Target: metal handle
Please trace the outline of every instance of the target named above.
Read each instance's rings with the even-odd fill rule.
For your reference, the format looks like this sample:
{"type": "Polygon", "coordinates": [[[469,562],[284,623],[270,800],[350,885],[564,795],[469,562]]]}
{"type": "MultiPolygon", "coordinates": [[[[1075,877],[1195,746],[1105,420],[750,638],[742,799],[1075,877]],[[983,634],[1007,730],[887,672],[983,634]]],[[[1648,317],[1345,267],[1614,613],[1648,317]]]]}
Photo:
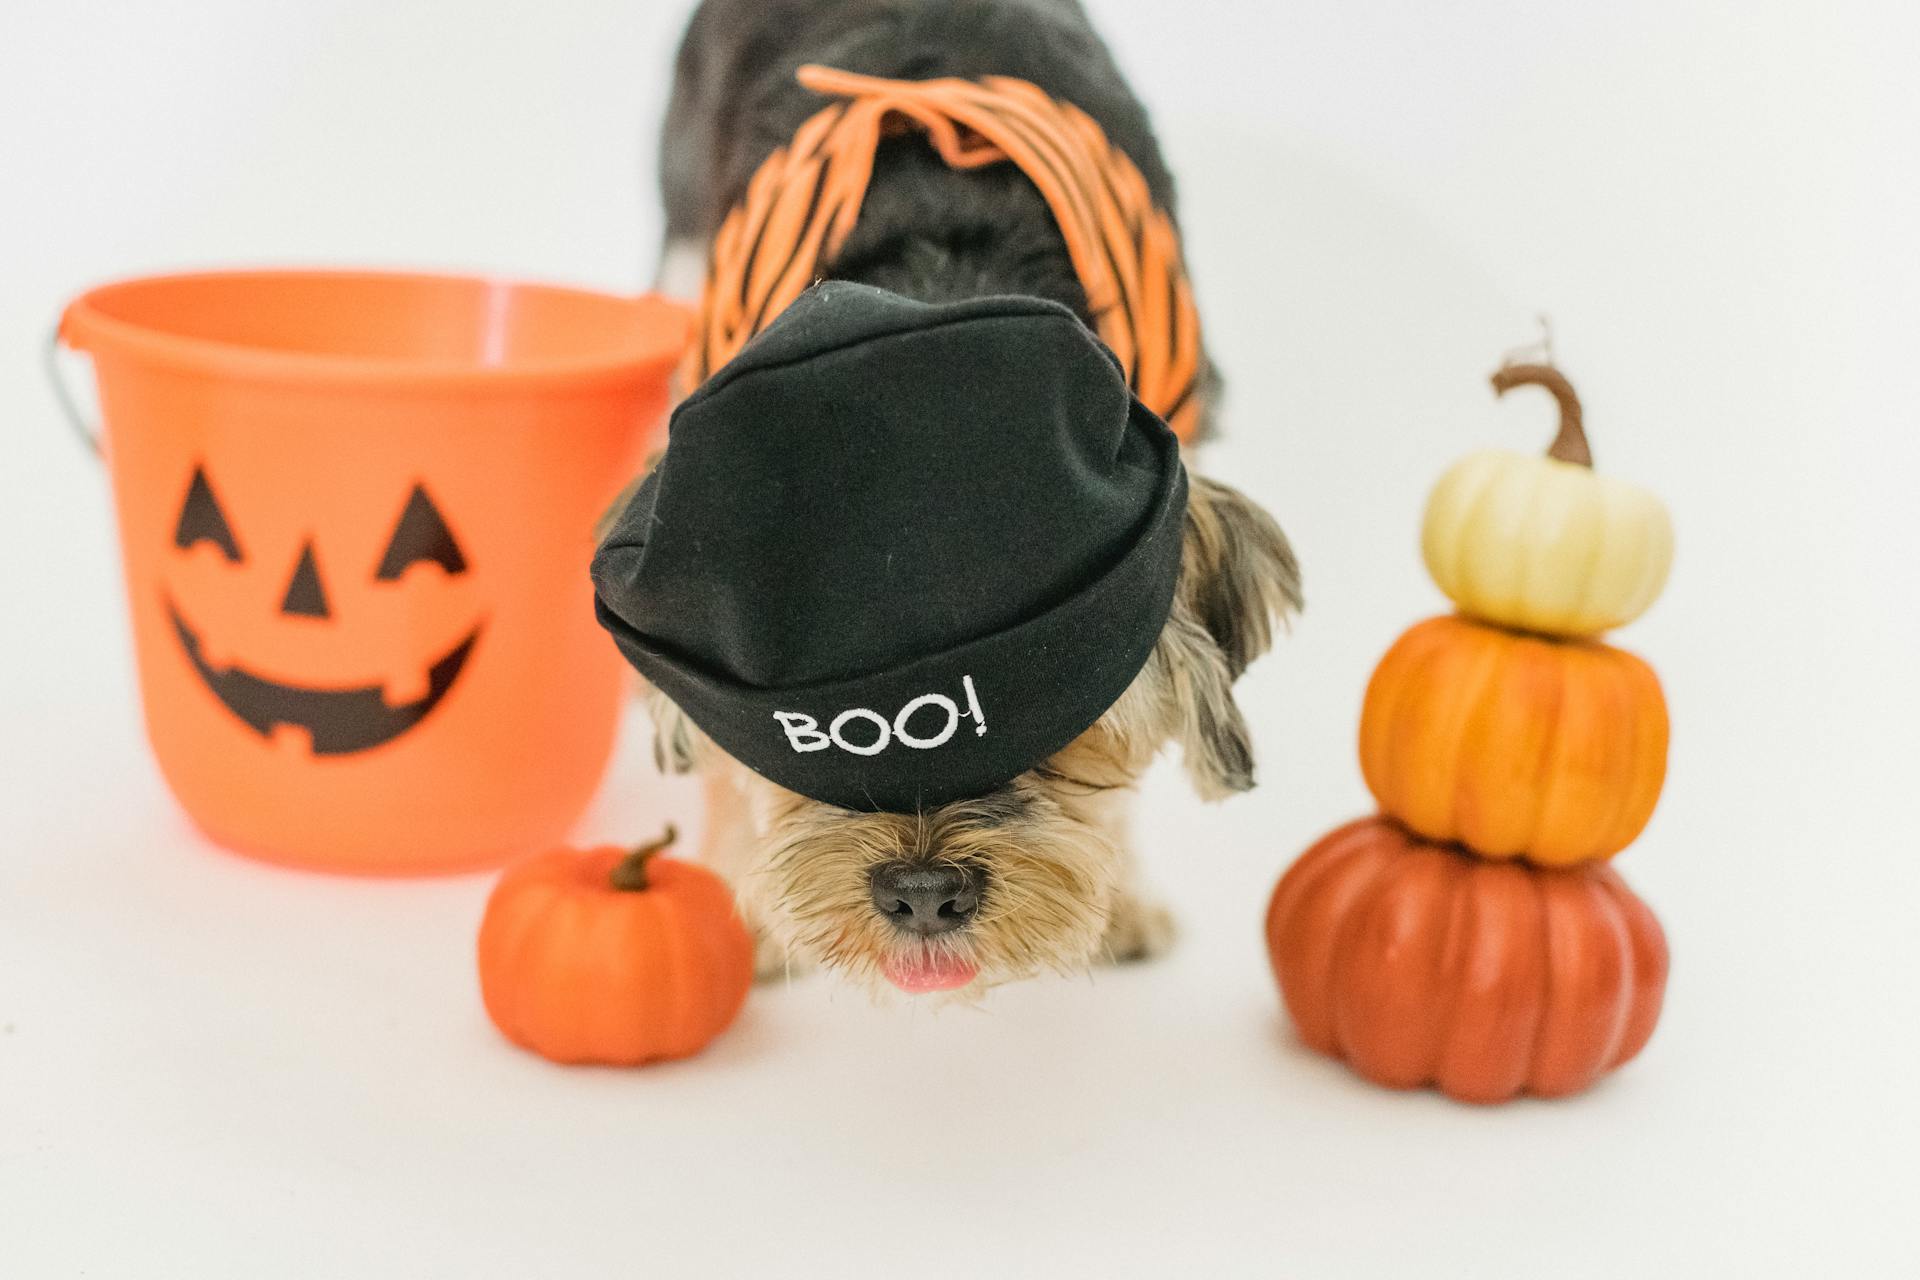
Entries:
{"type": "Polygon", "coordinates": [[[67,384],[60,367],[60,326],[56,323],[49,334],[44,353],[46,371],[57,401],[71,431],[95,457],[101,456],[99,434],[88,425],[84,414],[67,384]]]}

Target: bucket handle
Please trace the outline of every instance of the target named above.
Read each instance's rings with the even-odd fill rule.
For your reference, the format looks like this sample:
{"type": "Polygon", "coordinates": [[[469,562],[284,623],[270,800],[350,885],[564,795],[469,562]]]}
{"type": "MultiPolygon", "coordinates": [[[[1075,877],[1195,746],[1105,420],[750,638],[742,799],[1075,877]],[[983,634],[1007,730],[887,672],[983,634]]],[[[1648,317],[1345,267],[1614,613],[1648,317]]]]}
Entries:
{"type": "Polygon", "coordinates": [[[65,378],[60,366],[62,326],[57,322],[49,332],[44,351],[45,369],[56,399],[69,428],[78,440],[97,458],[101,456],[99,432],[88,425],[86,417],[65,378]]]}

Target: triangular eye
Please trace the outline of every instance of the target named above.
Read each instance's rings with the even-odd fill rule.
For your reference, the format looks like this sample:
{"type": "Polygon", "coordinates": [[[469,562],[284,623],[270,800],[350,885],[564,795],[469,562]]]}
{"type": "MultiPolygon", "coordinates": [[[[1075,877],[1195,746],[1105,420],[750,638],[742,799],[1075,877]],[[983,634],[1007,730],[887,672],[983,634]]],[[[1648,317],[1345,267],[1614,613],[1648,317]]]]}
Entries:
{"type": "Polygon", "coordinates": [[[412,491],[376,574],[376,579],[382,581],[398,580],[411,564],[424,560],[436,561],[449,575],[463,573],[467,567],[464,557],[450,530],[421,485],[416,485],[412,491]]]}
{"type": "Polygon", "coordinates": [[[211,541],[219,547],[227,561],[237,563],[243,559],[242,552],[213,492],[202,468],[196,467],[181,511],[174,538],[175,547],[187,549],[201,541],[211,541]]]}

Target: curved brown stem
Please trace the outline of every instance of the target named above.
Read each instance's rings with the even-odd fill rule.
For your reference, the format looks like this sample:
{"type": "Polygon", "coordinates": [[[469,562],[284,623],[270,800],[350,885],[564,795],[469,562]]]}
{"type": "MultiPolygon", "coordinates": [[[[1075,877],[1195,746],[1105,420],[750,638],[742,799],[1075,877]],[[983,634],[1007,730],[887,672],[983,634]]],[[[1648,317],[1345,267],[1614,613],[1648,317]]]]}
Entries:
{"type": "Polygon", "coordinates": [[[677,828],[670,822],[660,838],[632,850],[613,869],[608,879],[615,890],[633,892],[646,890],[650,885],[648,865],[652,858],[673,844],[677,839],[677,828]]]}
{"type": "Polygon", "coordinates": [[[1491,382],[1497,394],[1502,395],[1513,388],[1526,385],[1540,385],[1551,393],[1560,407],[1559,431],[1547,451],[1548,457],[1591,468],[1593,464],[1589,444],[1583,428],[1582,407],[1570,382],[1557,368],[1546,364],[1513,364],[1503,366],[1492,375],[1491,382]]]}

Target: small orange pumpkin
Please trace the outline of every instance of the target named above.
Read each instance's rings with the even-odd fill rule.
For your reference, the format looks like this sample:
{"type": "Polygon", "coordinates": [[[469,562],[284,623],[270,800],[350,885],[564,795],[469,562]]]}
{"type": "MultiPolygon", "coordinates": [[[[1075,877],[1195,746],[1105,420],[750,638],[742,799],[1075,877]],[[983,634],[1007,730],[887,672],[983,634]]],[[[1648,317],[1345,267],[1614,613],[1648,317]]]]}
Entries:
{"type": "Polygon", "coordinates": [[[1668,953],[1660,923],[1611,868],[1600,863],[1562,871],[1491,862],[1416,838],[1390,819],[1375,816],[1346,824],[1313,845],[1282,877],[1270,902],[1265,930],[1273,970],[1302,1041],[1315,1050],[1344,1060],[1364,1078],[1392,1088],[1433,1084],[1458,1101],[1499,1102],[1524,1092],[1548,1098],[1577,1092],[1636,1055],[1651,1036],[1659,1015],[1668,971],[1668,953]]]}
{"type": "Polygon", "coordinates": [[[482,996],[490,1018],[509,1040],[555,1062],[624,1065],[691,1056],[716,1038],[737,1016],[751,983],[753,946],[726,885],[711,872],[691,862],[656,856],[676,838],[671,826],[661,841],[630,851],[608,846],[583,852],[561,849],[527,859],[506,870],[489,898],[477,943],[482,996]]]}
{"type": "Polygon", "coordinates": [[[1658,678],[1640,658],[1598,642],[1548,638],[1497,628],[1454,615],[1425,620],[1405,632],[1378,664],[1365,694],[1359,752],[1365,781],[1383,810],[1430,840],[1461,842],[1487,858],[1522,856],[1542,865],[1565,865],[1613,856],[1641,833],[1655,806],[1664,780],[1668,742],[1668,715],[1658,678]]]}

